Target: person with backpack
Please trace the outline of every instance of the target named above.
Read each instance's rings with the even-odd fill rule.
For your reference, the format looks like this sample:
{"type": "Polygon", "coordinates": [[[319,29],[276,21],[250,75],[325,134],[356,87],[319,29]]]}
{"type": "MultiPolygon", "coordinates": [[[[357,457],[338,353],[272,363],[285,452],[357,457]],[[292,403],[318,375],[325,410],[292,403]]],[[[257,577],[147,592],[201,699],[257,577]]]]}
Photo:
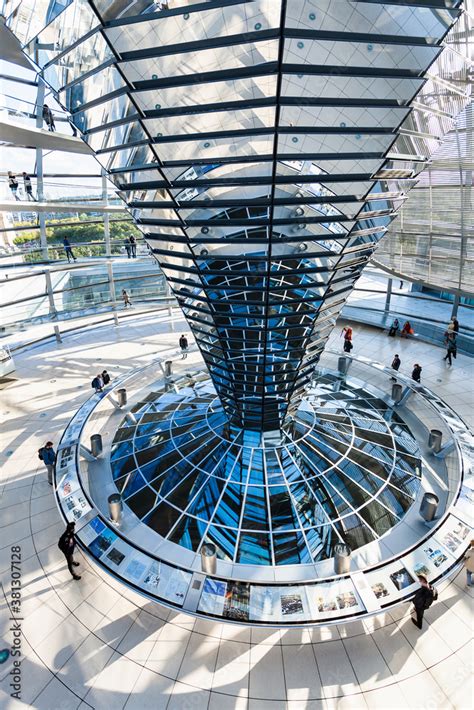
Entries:
{"type": "Polygon", "coordinates": [[[455,332],[448,334],[446,341],[447,351],[445,356],[442,360],[447,361],[449,366],[452,366],[452,357],[457,358],[457,348],[455,332]]]}
{"type": "Polygon", "coordinates": [[[104,383],[100,374],[97,374],[93,379],[91,383],[91,387],[95,389],[95,393],[98,393],[103,391],[103,389],[104,383]]]}
{"type": "Polygon", "coordinates": [[[43,462],[46,468],[47,472],[48,483],[51,485],[53,484],[53,474],[54,466],[56,459],[56,454],[53,447],[53,442],[49,441],[43,447],[38,450],[38,455],[39,459],[43,462]]]}
{"type": "Polygon", "coordinates": [[[420,587],[416,592],[413,598],[413,603],[416,616],[416,621],[413,617],[411,622],[421,630],[423,621],[424,611],[432,605],[433,601],[437,600],[438,596],[436,589],[429,584],[427,578],[423,575],[418,575],[418,580],[420,583],[420,587]]]}
{"type": "Polygon", "coordinates": [[[184,334],[180,336],[179,342],[179,346],[181,350],[182,355],[182,359],[186,359],[187,357],[188,345],[189,347],[188,341],[185,335],[184,334]]]}
{"type": "Polygon", "coordinates": [[[74,561],[73,555],[76,544],[74,533],[75,529],[75,523],[73,522],[68,523],[65,531],[61,536],[58,542],[58,546],[59,548],[66,558],[68,569],[74,580],[80,580],[81,576],[76,574],[73,568],[79,566],[78,562],[74,561]]]}
{"type": "MultiPolygon", "coordinates": [[[[398,371],[401,365],[401,360],[398,354],[395,354],[391,364],[391,368],[396,371],[398,371]]],[[[396,377],[391,376],[391,381],[396,381],[396,377]]]]}

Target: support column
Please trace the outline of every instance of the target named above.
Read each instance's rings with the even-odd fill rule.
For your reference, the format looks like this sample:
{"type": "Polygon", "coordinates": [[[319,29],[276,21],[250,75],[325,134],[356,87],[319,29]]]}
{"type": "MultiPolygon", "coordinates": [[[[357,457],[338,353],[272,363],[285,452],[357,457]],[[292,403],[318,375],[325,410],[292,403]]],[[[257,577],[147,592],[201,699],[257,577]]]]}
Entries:
{"type": "MultiPolygon", "coordinates": [[[[45,271],[46,292],[48,297],[49,305],[49,312],[52,322],[57,321],[57,311],[55,305],[53,288],[52,284],[51,275],[49,271],[45,271]]],[[[53,326],[54,332],[57,342],[62,342],[59,327],[56,323],[53,326]]]]}
{"type": "MultiPolygon", "coordinates": [[[[36,147],[36,167],[37,189],[37,199],[39,203],[44,201],[43,161],[43,149],[36,147]]],[[[38,82],[36,102],[36,128],[42,128],[43,122],[42,115],[45,91],[45,87],[41,76],[38,76],[38,82]]],[[[40,237],[40,243],[43,260],[49,260],[46,231],[46,219],[44,213],[38,212],[38,218],[40,237]]]]}
{"type": "MultiPolygon", "coordinates": [[[[111,257],[110,229],[110,218],[108,213],[104,212],[103,215],[104,230],[105,252],[106,257],[111,257]]],[[[108,197],[107,182],[106,173],[104,169],[102,169],[102,201],[104,205],[108,204],[108,197]]]]}
{"type": "Polygon", "coordinates": [[[392,292],[392,288],[393,282],[392,278],[389,278],[387,284],[386,298],[385,302],[384,311],[384,316],[386,317],[390,309],[391,298],[392,292]]]}
{"type": "Polygon", "coordinates": [[[453,306],[451,314],[451,318],[456,317],[457,317],[458,310],[460,303],[460,298],[459,294],[455,294],[454,299],[453,306]]]}
{"type": "Polygon", "coordinates": [[[119,321],[117,313],[117,302],[115,292],[115,284],[113,275],[113,271],[112,262],[109,260],[107,263],[107,269],[109,285],[112,307],[115,325],[117,326],[119,325],[119,321]]]}

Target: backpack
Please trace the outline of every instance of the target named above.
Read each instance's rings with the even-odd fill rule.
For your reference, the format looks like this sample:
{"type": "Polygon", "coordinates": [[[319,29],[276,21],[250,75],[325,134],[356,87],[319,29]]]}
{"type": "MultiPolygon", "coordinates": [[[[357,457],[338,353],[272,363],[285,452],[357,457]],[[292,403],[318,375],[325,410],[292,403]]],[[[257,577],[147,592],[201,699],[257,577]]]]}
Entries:
{"type": "Polygon", "coordinates": [[[39,460],[44,461],[43,454],[44,447],[41,447],[38,451],[38,456],[39,460]]]}
{"type": "Polygon", "coordinates": [[[67,546],[66,543],[66,537],[65,532],[59,539],[58,543],[58,547],[64,555],[65,554],[67,546]]]}
{"type": "Polygon", "coordinates": [[[431,595],[427,596],[425,601],[424,608],[425,610],[431,607],[432,603],[438,599],[438,592],[434,587],[430,586],[429,588],[430,594],[431,595]]]}

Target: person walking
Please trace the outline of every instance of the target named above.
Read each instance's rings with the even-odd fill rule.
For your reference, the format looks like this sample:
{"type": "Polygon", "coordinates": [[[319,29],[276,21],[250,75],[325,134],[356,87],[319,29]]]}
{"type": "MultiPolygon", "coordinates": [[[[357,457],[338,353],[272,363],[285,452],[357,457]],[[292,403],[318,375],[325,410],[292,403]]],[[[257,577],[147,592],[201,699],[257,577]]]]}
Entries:
{"type": "Polygon", "coordinates": [[[179,346],[181,349],[182,355],[182,359],[186,359],[187,358],[187,354],[188,346],[189,346],[188,341],[185,335],[184,334],[180,336],[179,342],[179,346]]]}
{"type": "Polygon", "coordinates": [[[474,573],[474,538],[470,542],[470,546],[466,552],[464,559],[464,567],[466,571],[466,576],[467,586],[474,586],[472,580],[472,576],[474,573]]]}
{"type": "Polygon", "coordinates": [[[106,386],[110,383],[111,379],[109,374],[108,374],[107,370],[104,369],[101,374],[101,378],[104,386],[106,386]]]}
{"type": "Polygon", "coordinates": [[[22,172],[23,178],[25,193],[26,195],[28,200],[32,199],[30,200],[36,201],[36,199],[33,195],[31,178],[30,177],[26,171],[22,172]]]}
{"type": "Polygon", "coordinates": [[[128,259],[132,258],[131,257],[131,246],[128,236],[126,239],[125,237],[124,243],[128,259]]]}
{"type": "Polygon", "coordinates": [[[424,611],[430,607],[433,602],[437,597],[437,593],[432,586],[429,585],[427,578],[423,575],[418,575],[418,580],[420,583],[420,587],[416,592],[413,598],[413,602],[416,619],[412,618],[412,623],[421,630],[423,621],[424,611]]]}
{"type": "Polygon", "coordinates": [[[124,289],[122,289],[122,298],[124,302],[124,306],[126,309],[128,304],[131,308],[132,307],[132,303],[131,302],[128,294],[126,290],[124,289]]]}
{"type": "Polygon", "coordinates": [[[419,364],[415,363],[415,364],[412,371],[412,378],[415,382],[420,383],[421,379],[421,376],[422,368],[419,364]]]}
{"type": "Polygon", "coordinates": [[[136,240],[134,236],[132,234],[129,239],[129,240],[131,247],[132,258],[136,258],[136,240]]]}
{"type": "Polygon", "coordinates": [[[64,248],[68,261],[69,264],[71,260],[71,259],[75,262],[77,260],[72,250],[72,248],[68,238],[64,236],[63,241],[64,248]]]}
{"type": "Polygon", "coordinates": [[[15,200],[19,201],[20,199],[17,193],[19,185],[15,175],[10,171],[8,171],[8,184],[12,194],[15,199],[15,200]]]}
{"type": "Polygon", "coordinates": [[[456,359],[457,355],[457,347],[455,333],[453,332],[448,335],[446,340],[447,350],[445,357],[442,360],[447,361],[449,366],[452,366],[452,356],[456,359]]]}
{"type": "MultiPolygon", "coordinates": [[[[395,354],[391,364],[391,368],[396,371],[398,371],[400,367],[401,364],[401,360],[398,354],[395,354]]],[[[392,376],[391,379],[392,381],[396,381],[396,377],[392,376]]]]}
{"type": "Polygon", "coordinates": [[[388,335],[392,337],[396,336],[399,330],[399,319],[395,318],[390,327],[388,335]]]}
{"type": "Polygon", "coordinates": [[[42,115],[43,119],[47,126],[49,131],[53,132],[56,130],[55,127],[54,117],[52,111],[46,103],[43,106],[42,115]]]}
{"type": "Polygon", "coordinates": [[[56,459],[56,454],[53,447],[53,442],[49,441],[43,447],[39,449],[38,454],[39,458],[43,461],[47,471],[47,479],[49,484],[53,486],[53,474],[54,466],[56,459]]]}
{"type": "Polygon", "coordinates": [[[344,338],[344,342],[343,347],[344,352],[349,353],[350,353],[353,348],[353,344],[351,339],[347,338],[344,338]]]}
{"type": "Polygon", "coordinates": [[[91,387],[95,389],[95,393],[98,393],[103,391],[103,389],[104,383],[100,374],[97,374],[93,379],[91,383],[91,387]]]}
{"type": "Polygon", "coordinates": [[[80,580],[81,576],[75,573],[73,568],[79,566],[79,563],[75,561],[73,556],[76,544],[75,535],[75,523],[73,522],[68,523],[65,531],[61,536],[58,542],[58,546],[59,548],[66,558],[68,569],[74,580],[80,580]]]}

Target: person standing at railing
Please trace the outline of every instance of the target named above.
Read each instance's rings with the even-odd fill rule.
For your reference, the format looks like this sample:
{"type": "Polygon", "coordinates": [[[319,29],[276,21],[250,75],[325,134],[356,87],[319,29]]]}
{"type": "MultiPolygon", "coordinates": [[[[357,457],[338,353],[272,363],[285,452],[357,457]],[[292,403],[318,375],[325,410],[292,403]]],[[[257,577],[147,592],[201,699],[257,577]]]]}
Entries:
{"type": "Polygon", "coordinates": [[[19,201],[20,198],[18,197],[17,192],[19,184],[14,174],[10,171],[8,171],[8,181],[9,187],[15,200],[19,201]]]}
{"type": "Polygon", "coordinates": [[[67,237],[64,237],[63,242],[64,248],[68,261],[69,264],[71,260],[71,259],[75,262],[77,260],[72,250],[71,245],[67,237]]]}
{"type": "Polygon", "coordinates": [[[24,188],[27,199],[30,200],[36,201],[36,199],[33,195],[31,178],[25,171],[21,174],[23,175],[24,188]]]}
{"type": "Polygon", "coordinates": [[[46,103],[43,106],[42,115],[43,119],[47,126],[49,131],[53,132],[56,130],[55,127],[54,117],[52,111],[46,103]]]}
{"type": "Polygon", "coordinates": [[[136,240],[134,236],[132,234],[129,239],[131,247],[132,258],[136,258],[136,240]]]}
{"type": "Polygon", "coordinates": [[[127,238],[129,237],[125,238],[124,243],[127,255],[127,256],[130,260],[131,256],[131,246],[129,238],[127,238]]]}

